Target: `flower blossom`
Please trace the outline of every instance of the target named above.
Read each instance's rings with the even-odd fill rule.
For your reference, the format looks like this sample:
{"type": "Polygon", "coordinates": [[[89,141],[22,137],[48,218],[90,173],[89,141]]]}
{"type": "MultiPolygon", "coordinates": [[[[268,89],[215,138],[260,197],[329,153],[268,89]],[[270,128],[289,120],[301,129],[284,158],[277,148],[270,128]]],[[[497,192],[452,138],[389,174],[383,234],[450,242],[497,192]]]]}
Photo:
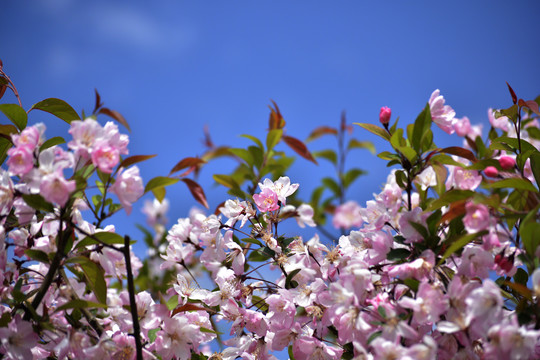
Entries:
{"type": "Polygon", "coordinates": [[[444,131],[449,134],[454,133],[454,125],[456,121],[455,116],[455,112],[449,105],[445,105],[445,101],[444,97],[440,94],[440,90],[436,89],[432,94],[429,100],[429,104],[431,113],[432,120],[444,131]]]}
{"type": "Polygon", "coordinates": [[[131,214],[132,204],[142,196],[144,192],[144,188],[142,180],[139,174],[139,170],[137,166],[133,166],[127,170],[120,169],[117,176],[116,182],[111,186],[110,190],[116,195],[126,211],[127,215],[131,214]]]}

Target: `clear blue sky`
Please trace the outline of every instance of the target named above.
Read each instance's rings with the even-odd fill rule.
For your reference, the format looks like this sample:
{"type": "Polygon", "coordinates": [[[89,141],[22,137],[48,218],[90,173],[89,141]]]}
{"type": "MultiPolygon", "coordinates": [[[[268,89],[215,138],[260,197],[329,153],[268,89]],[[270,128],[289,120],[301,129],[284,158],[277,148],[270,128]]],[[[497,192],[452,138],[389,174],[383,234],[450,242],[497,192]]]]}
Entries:
{"type": "MultiPolygon", "coordinates": [[[[130,154],[159,154],[141,167],[145,181],[156,175],[166,175],[179,159],[202,153],[203,125],[208,124],[215,143],[241,146],[249,142],[238,137],[242,132],[264,137],[271,98],[277,102],[285,118],[289,135],[304,139],[315,126],[337,125],[341,111],[346,109],[349,122],[377,122],[380,107],[386,105],[405,123],[412,121],[425,104],[434,89],[439,88],[459,117],[468,116],[473,123],[487,123],[487,107],[508,107],[510,98],[504,82],[509,81],[520,97],[533,98],[540,94],[539,40],[540,36],[540,2],[534,1],[305,1],[122,1],[27,0],[1,2],[0,55],[6,71],[18,87],[25,109],[44,98],[57,97],[65,100],[78,110],[92,111],[95,87],[99,90],[106,105],[121,112],[132,126],[130,154]]],[[[384,162],[366,152],[357,151],[348,163],[369,170],[371,175],[360,179],[349,195],[363,205],[378,190],[387,173],[384,162]]],[[[319,167],[299,159],[289,175],[293,181],[301,183],[301,195],[307,198],[319,174],[331,170],[325,165],[319,167]]],[[[194,204],[184,184],[178,184],[168,191],[171,201],[170,226],[194,204]]],[[[200,179],[208,193],[211,210],[223,200],[220,191],[212,187],[211,173],[227,171],[217,166],[203,171],[200,179]]],[[[48,128],[46,136],[67,135],[67,125],[56,119],[33,112],[30,121],[44,121],[48,128]]],[[[119,233],[133,232],[132,222],[144,222],[141,201],[130,217],[120,216],[117,221],[119,233]]],[[[386,149],[376,138],[357,127],[354,131],[356,137],[375,141],[378,152],[386,149]]],[[[6,96],[2,101],[15,102],[13,98],[6,96]]]]}

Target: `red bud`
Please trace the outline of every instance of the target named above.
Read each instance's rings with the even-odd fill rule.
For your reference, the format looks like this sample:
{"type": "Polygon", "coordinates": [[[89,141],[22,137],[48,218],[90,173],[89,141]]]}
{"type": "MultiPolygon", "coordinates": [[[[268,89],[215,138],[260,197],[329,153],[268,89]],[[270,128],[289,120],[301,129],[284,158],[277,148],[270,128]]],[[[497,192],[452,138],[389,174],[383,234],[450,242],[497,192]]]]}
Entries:
{"type": "Polygon", "coordinates": [[[381,124],[385,125],[389,123],[390,122],[391,114],[391,109],[385,106],[381,108],[379,118],[381,124]]]}

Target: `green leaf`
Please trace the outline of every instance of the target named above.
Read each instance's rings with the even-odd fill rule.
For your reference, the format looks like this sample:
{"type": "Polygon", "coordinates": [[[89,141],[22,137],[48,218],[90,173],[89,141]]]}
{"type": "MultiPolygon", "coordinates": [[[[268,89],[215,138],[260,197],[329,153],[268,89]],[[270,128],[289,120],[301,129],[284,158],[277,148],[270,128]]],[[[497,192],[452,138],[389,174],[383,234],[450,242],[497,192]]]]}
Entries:
{"type": "Polygon", "coordinates": [[[157,332],[161,330],[161,328],[157,327],[159,328],[152,329],[148,331],[148,338],[150,342],[151,343],[152,343],[156,340],[157,336],[157,332]]]}
{"type": "Polygon", "coordinates": [[[351,139],[348,144],[347,148],[348,150],[353,149],[360,148],[369,150],[372,154],[373,154],[377,153],[375,147],[372,142],[368,141],[359,141],[356,139],[351,139]]]}
{"type": "Polygon", "coordinates": [[[313,152],[313,156],[316,158],[323,158],[329,161],[335,165],[337,165],[337,155],[334,151],[330,149],[326,149],[321,151],[313,152]]]}
{"type": "Polygon", "coordinates": [[[537,187],[539,187],[540,189],[540,152],[536,151],[530,157],[530,163],[533,174],[536,181],[537,187]]]}
{"type": "Polygon", "coordinates": [[[379,136],[388,141],[390,141],[390,134],[385,130],[377,125],[364,123],[353,123],[369,131],[374,134],[379,136]]]}
{"type": "Polygon", "coordinates": [[[451,245],[447,248],[442,257],[439,261],[439,265],[443,264],[446,259],[456,252],[461,249],[475,239],[486,234],[487,230],[471,234],[466,234],[455,239],[450,239],[445,241],[451,245]]]}
{"type": "Polygon", "coordinates": [[[465,200],[474,196],[474,191],[468,190],[451,190],[442,194],[439,199],[436,200],[431,203],[426,210],[428,211],[432,211],[448,205],[451,203],[461,200],[465,200]]]}
{"type": "Polygon", "coordinates": [[[268,132],[266,140],[267,150],[268,151],[272,150],[279,142],[281,139],[283,133],[283,129],[273,129],[268,132]]]}
{"type": "Polygon", "coordinates": [[[417,152],[421,152],[429,148],[431,144],[424,144],[424,140],[428,135],[430,131],[432,120],[429,104],[426,105],[422,112],[419,114],[414,123],[414,127],[412,133],[412,139],[410,136],[409,139],[413,148],[417,152]]]}
{"type": "Polygon", "coordinates": [[[37,194],[22,194],[23,199],[27,205],[31,207],[36,210],[39,210],[52,213],[53,211],[54,213],[54,207],[44,199],[41,195],[37,194]]]}
{"type": "Polygon", "coordinates": [[[403,129],[400,128],[395,131],[390,140],[393,147],[400,152],[411,162],[413,162],[417,155],[417,153],[414,149],[407,145],[406,141],[403,137],[403,129]]]}
{"type": "Polygon", "coordinates": [[[224,186],[232,189],[233,188],[239,188],[239,186],[236,182],[231,176],[222,174],[214,174],[213,177],[214,181],[224,186]]]}
{"type": "MultiPolygon", "coordinates": [[[[516,138],[501,136],[501,137],[494,139],[491,144],[490,149],[494,150],[506,150],[508,147],[498,147],[497,144],[506,144],[510,147],[511,151],[517,152],[516,151],[519,147],[518,139],[516,138]]],[[[534,146],[525,140],[520,138],[522,153],[531,150],[537,150],[534,146]]]]}
{"type": "Polygon", "coordinates": [[[57,308],[55,311],[56,312],[69,309],[94,308],[107,308],[107,305],[102,303],[98,303],[80,299],[73,299],[67,303],[57,308]]]}
{"type": "Polygon", "coordinates": [[[173,178],[160,176],[152,178],[147,184],[146,184],[144,193],[145,192],[146,193],[155,189],[164,187],[175,184],[180,180],[176,178],[173,178]]]}
{"type": "Polygon", "coordinates": [[[6,117],[22,131],[26,127],[27,123],[27,114],[23,108],[16,104],[0,104],[0,111],[3,112],[6,117]]]}
{"type": "Polygon", "coordinates": [[[246,162],[249,166],[253,166],[254,160],[251,154],[248,150],[241,148],[232,148],[228,150],[230,151],[230,152],[246,162]]]}
{"type": "Polygon", "coordinates": [[[516,283],[519,283],[526,286],[528,281],[529,277],[526,271],[522,268],[518,268],[513,278],[516,283]]]}
{"type": "Polygon", "coordinates": [[[288,352],[289,360],[295,360],[295,358],[293,353],[293,349],[292,345],[289,345],[288,348],[288,352]]]}
{"type": "Polygon", "coordinates": [[[242,134],[241,137],[243,137],[247,138],[251,140],[256,143],[258,147],[262,150],[264,149],[262,142],[257,138],[253,136],[246,134],[242,134]]]}
{"type": "Polygon", "coordinates": [[[366,174],[366,171],[362,170],[358,168],[353,168],[346,172],[343,178],[343,184],[345,188],[347,188],[360,176],[366,174]]]}
{"type": "Polygon", "coordinates": [[[411,255],[410,251],[404,248],[396,248],[389,251],[386,256],[388,261],[398,261],[406,259],[407,257],[411,255]]]}
{"type": "Polygon", "coordinates": [[[40,152],[51,147],[62,144],[66,142],[62,137],[54,137],[45,141],[40,147],[40,152]]]}
{"type": "Polygon", "coordinates": [[[35,104],[31,107],[29,111],[35,110],[35,109],[47,112],[63,120],[69,124],[74,120],[80,120],[80,118],[76,111],[67,103],[61,99],[53,98],[49,98],[35,104]]]}
{"type": "Polygon", "coordinates": [[[525,222],[520,226],[519,232],[523,242],[524,247],[527,253],[531,258],[535,258],[536,249],[540,246],[540,236],[537,234],[540,234],[540,223],[536,222],[531,221],[525,222]]]}
{"type": "Polygon", "coordinates": [[[28,249],[23,252],[32,260],[35,260],[43,263],[48,264],[50,263],[48,255],[44,251],[32,249],[28,249]]]}
{"type": "Polygon", "coordinates": [[[298,283],[292,280],[301,270],[300,268],[299,268],[292,271],[287,275],[285,283],[285,288],[288,289],[295,288],[298,284],[298,283]]]}
{"type": "Polygon", "coordinates": [[[71,263],[78,263],[81,267],[83,271],[86,283],[95,295],[99,302],[105,304],[107,303],[107,288],[106,283],[104,277],[104,270],[97,264],[92,261],[88,258],[83,256],[71,258],[65,261],[71,263]]]}
{"type": "Polygon", "coordinates": [[[534,186],[528,179],[520,178],[506,178],[508,179],[503,179],[489,184],[485,184],[484,187],[492,189],[505,188],[511,188],[529,191],[538,192],[538,191],[534,186]]]}
{"type": "Polygon", "coordinates": [[[78,243],[77,248],[90,245],[98,244],[102,243],[110,245],[120,244],[124,244],[124,239],[120,234],[104,231],[93,233],[92,237],[87,237],[82,240],[78,243]]]}
{"type": "Polygon", "coordinates": [[[341,190],[339,186],[335,180],[329,177],[326,177],[322,179],[322,183],[329,189],[337,196],[339,197],[341,193],[341,190]]]}

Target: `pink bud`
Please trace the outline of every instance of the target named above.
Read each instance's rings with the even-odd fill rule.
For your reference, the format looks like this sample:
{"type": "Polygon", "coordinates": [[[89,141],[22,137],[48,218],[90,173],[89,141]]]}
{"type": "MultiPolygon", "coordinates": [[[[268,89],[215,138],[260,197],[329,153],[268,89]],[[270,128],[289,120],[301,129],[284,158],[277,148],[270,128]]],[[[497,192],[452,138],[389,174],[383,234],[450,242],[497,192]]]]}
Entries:
{"type": "Polygon", "coordinates": [[[385,106],[381,108],[379,118],[381,124],[385,125],[389,123],[390,122],[391,114],[391,109],[385,106]]]}
{"type": "Polygon", "coordinates": [[[508,170],[513,169],[516,163],[514,159],[512,157],[508,156],[503,156],[499,158],[499,162],[501,166],[504,170],[508,170]]]}
{"type": "Polygon", "coordinates": [[[498,175],[498,169],[493,166],[489,166],[484,169],[484,171],[485,175],[489,177],[497,177],[498,175]]]}

